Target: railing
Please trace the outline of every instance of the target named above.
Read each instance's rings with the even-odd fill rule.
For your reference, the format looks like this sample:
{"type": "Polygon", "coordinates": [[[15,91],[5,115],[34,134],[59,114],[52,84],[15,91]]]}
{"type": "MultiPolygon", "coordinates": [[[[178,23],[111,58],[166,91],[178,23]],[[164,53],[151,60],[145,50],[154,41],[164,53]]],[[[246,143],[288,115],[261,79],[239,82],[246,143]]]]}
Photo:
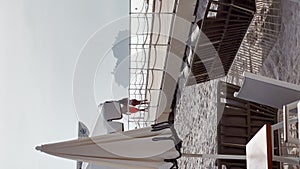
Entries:
{"type": "Polygon", "coordinates": [[[135,99],[138,100],[148,100],[148,104],[143,104],[134,106],[139,109],[146,109],[145,111],[141,111],[128,115],[128,129],[133,128],[141,128],[147,126],[156,122],[156,114],[159,107],[159,102],[161,95],[162,82],[166,62],[167,50],[169,45],[169,41],[170,32],[166,32],[162,29],[168,27],[172,26],[165,23],[168,16],[173,15],[173,9],[169,4],[176,2],[173,0],[164,1],[154,0],[130,0],[130,42],[129,46],[130,56],[129,70],[130,76],[130,82],[128,91],[129,93],[129,100],[135,99]]]}
{"type": "Polygon", "coordinates": [[[297,166],[295,165],[299,165],[299,156],[300,158],[299,149],[299,124],[298,120],[300,117],[300,101],[297,101],[283,106],[283,109],[279,111],[280,116],[279,123],[278,123],[272,126],[272,133],[273,135],[274,131],[278,130],[278,139],[280,144],[278,157],[273,151],[273,159],[275,160],[282,161],[281,165],[282,165],[283,168],[293,168],[297,166]]]}
{"type": "MultiPolygon", "coordinates": [[[[149,43],[149,38],[148,34],[144,34],[144,32],[150,32],[149,20],[152,19],[146,16],[150,6],[150,12],[153,5],[150,4],[145,1],[136,1],[132,0],[134,1],[130,1],[130,42],[129,46],[130,56],[129,68],[130,74],[129,95],[129,100],[133,99],[142,100],[146,100],[145,95],[146,85],[145,80],[147,76],[146,66],[148,61],[147,53],[148,49],[144,46],[149,43]],[[133,7],[134,4],[137,7],[133,7]]],[[[145,111],[141,111],[133,115],[129,115],[128,120],[128,128],[134,123],[135,128],[140,128],[145,126],[145,120],[144,122],[145,115],[145,111]]]]}

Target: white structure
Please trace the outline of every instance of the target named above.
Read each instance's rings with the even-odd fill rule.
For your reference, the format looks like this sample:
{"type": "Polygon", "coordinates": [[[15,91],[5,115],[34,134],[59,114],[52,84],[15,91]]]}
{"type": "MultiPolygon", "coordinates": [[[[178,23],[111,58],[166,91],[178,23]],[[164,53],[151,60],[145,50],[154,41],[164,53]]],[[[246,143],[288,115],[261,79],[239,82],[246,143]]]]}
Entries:
{"type": "Polygon", "coordinates": [[[242,99],[251,101],[262,104],[281,109],[284,105],[291,103],[295,101],[300,100],[300,86],[293,84],[261,76],[246,72],[244,72],[244,80],[241,88],[239,92],[234,94],[236,97],[242,99]]]}
{"type": "Polygon", "coordinates": [[[171,0],[162,1],[154,0],[147,1],[139,0],[130,0],[130,7],[130,75],[129,98],[132,99],[143,100],[147,99],[150,103],[147,106],[149,111],[144,111],[130,116],[129,124],[139,127],[143,127],[160,121],[167,120],[168,115],[162,112],[169,112],[170,110],[178,78],[180,74],[186,43],[188,41],[191,24],[195,19],[194,14],[196,0],[187,0],[183,1],[171,0]]]}

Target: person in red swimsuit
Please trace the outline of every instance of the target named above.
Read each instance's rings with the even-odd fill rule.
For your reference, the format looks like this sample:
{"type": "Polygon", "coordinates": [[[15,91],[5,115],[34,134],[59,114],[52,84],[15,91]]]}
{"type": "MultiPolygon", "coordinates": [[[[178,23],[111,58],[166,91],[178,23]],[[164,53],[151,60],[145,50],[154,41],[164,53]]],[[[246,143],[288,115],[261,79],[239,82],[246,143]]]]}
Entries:
{"type": "Polygon", "coordinates": [[[130,101],[128,98],[124,98],[120,100],[118,100],[119,103],[124,105],[129,103],[129,105],[135,106],[138,105],[144,104],[148,104],[148,100],[147,99],[143,100],[131,99],[130,101]]]}
{"type": "Polygon", "coordinates": [[[129,110],[131,114],[141,111],[146,111],[145,107],[144,109],[140,109],[135,107],[130,106],[129,109],[129,110]]]}
{"type": "Polygon", "coordinates": [[[124,98],[118,101],[122,106],[121,107],[121,109],[123,114],[128,114],[128,113],[132,114],[140,111],[145,111],[148,109],[146,108],[140,109],[135,107],[136,105],[147,104],[148,104],[147,100],[138,100],[134,99],[128,100],[128,98],[124,98]],[[128,102],[129,104],[129,112],[127,112],[128,106],[128,102]]]}

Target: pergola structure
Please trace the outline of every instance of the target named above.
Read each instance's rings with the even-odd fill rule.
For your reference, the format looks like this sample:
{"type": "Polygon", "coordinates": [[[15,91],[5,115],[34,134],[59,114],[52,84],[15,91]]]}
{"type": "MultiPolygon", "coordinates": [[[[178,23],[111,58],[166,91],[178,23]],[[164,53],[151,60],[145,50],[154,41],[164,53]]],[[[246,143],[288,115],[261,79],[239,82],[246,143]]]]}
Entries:
{"type": "Polygon", "coordinates": [[[233,83],[240,86],[243,78],[243,72],[250,72],[256,74],[258,74],[261,70],[262,65],[264,61],[268,56],[274,45],[281,29],[281,0],[256,0],[256,12],[252,21],[249,27],[246,35],[242,43],[230,70],[228,74],[228,82],[233,83]]]}
{"type": "Polygon", "coordinates": [[[205,12],[204,18],[197,23],[201,32],[197,43],[194,50],[194,55],[191,63],[191,73],[187,83],[187,85],[191,85],[204,82],[227,75],[241,44],[256,11],[256,0],[210,0],[205,12]]]}
{"type": "Polygon", "coordinates": [[[189,80],[188,85],[205,82],[206,81],[227,75],[228,79],[227,81],[241,86],[243,72],[245,71],[257,74],[260,72],[264,59],[267,58],[276,41],[281,29],[280,0],[249,0],[245,1],[241,0],[210,0],[204,16],[198,23],[201,33],[198,43],[194,48],[194,55],[192,64],[192,73],[189,80]]]}

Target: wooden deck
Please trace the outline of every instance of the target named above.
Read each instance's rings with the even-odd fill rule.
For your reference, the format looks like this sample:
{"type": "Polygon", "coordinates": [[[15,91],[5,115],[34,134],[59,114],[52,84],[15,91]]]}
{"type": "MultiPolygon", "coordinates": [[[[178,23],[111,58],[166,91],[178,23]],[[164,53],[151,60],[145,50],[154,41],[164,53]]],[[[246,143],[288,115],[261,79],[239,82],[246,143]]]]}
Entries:
{"type": "MultiPolygon", "coordinates": [[[[257,132],[265,124],[275,124],[277,121],[277,109],[267,106],[262,105],[233,97],[233,93],[238,91],[240,87],[224,82],[220,82],[218,86],[218,120],[219,120],[217,132],[218,148],[218,154],[223,154],[246,155],[246,145],[257,132]]],[[[218,168],[221,169],[224,164],[227,168],[236,169],[246,169],[246,160],[218,160],[218,168]]],[[[279,168],[279,163],[273,162],[273,168],[279,168]]],[[[278,141],[275,140],[275,146],[278,145],[278,141]]],[[[275,154],[278,154],[278,147],[275,152],[275,154]]]]}

